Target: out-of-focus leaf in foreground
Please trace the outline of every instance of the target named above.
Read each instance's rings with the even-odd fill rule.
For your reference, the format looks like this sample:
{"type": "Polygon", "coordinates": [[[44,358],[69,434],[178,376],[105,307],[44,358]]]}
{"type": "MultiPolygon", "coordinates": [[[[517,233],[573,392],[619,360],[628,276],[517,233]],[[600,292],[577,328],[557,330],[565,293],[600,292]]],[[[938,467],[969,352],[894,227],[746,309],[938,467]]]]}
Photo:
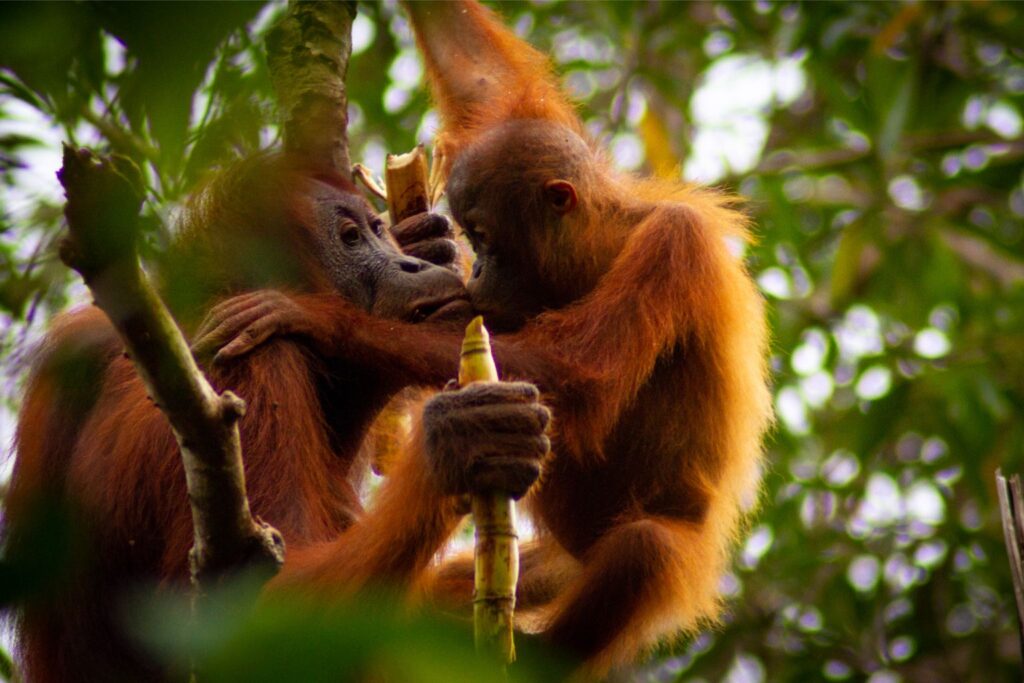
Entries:
{"type": "Polygon", "coordinates": [[[324,600],[307,600],[300,597],[255,599],[258,583],[244,578],[232,582],[208,598],[198,619],[191,619],[188,600],[183,596],[165,593],[157,600],[145,599],[128,611],[148,645],[174,667],[185,672],[192,661],[204,681],[238,681],[276,683],[283,680],[300,680],[308,683],[375,680],[417,683],[456,681],[492,682],[511,681],[564,681],[570,672],[564,661],[527,640],[517,643],[518,659],[506,674],[486,657],[474,651],[471,624],[430,614],[416,615],[387,592],[373,592],[326,607],[324,600]]]}

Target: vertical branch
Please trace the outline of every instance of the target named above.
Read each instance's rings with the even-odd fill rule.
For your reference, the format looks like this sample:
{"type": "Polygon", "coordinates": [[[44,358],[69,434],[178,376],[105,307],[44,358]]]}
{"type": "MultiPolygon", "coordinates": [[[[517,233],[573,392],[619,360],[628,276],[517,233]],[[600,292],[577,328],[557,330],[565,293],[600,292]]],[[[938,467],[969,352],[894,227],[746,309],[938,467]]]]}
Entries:
{"type": "Polygon", "coordinates": [[[1010,564],[1018,619],[1018,633],[1022,659],[1024,661],[1024,496],[1022,496],[1021,483],[1019,475],[1012,475],[1008,481],[1003,475],[1000,469],[996,470],[996,480],[1000,513],[1004,534],[1004,539],[1010,564]]]}
{"type": "Polygon", "coordinates": [[[63,166],[58,176],[67,193],[66,215],[70,234],[61,244],[61,260],[81,274],[94,299],[119,333],[151,398],[166,415],[180,448],[185,471],[194,529],[194,544],[189,556],[193,581],[201,592],[205,581],[246,566],[280,567],[284,558],[283,538],[274,528],[253,519],[247,499],[237,420],[244,414],[245,403],[230,391],[218,395],[200,372],[179,329],[139,266],[137,247],[142,191],[141,172],[125,157],[97,158],[87,151],[64,147],[63,166]]]}
{"type": "Polygon", "coordinates": [[[339,173],[351,180],[351,166],[347,135],[347,97],[345,80],[351,48],[351,25],[356,13],[355,1],[335,2],[301,2],[291,0],[285,17],[269,33],[266,41],[268,64],[282,115],[285,151],[308,164],[313,169],[339,173]]]}

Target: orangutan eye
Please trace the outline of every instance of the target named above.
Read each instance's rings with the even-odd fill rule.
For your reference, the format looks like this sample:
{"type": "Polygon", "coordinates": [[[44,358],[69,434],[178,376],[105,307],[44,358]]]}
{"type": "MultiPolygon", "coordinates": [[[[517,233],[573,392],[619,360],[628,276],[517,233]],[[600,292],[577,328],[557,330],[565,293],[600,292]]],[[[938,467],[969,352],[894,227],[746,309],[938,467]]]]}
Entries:
{"type": "Polygon", "coordinates": [[[471,243],[474,245],[478,245],[486,243],[487,234],[485,230],[480,228],[474,221],[467,221],[462,224],[463,229],[471,243]]]}
{"type": "Polygon", "coordinates": [[[339,229],[340,240],[347,246],[355,246],[360,240],[360,235],[358,227],[353,221],[343,221],[339,229]]]}

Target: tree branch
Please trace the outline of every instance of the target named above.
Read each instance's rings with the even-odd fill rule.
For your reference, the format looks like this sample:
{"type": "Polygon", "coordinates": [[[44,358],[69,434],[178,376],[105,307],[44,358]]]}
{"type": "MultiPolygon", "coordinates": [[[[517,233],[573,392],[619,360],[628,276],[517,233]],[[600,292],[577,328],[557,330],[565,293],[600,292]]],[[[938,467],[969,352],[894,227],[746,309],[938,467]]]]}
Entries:
{"type": "Polygon", "coordinates": [[[351,179],[351,165],[347,136],[347,95],[344,81],[351,51],[351,25],[356,13],[355,2],[299,2],[291,0],[287,15],[269,34],[266,41],[268,64],[282,114],[285,151],[309,163],[315,169],[338,172],[351,179]]]}
{"type": "Polygon", "coordinates": [[[1024,510],[1024,499],[1019,475],[1011,475],[1008,480],[1000,469],[996,469],[996,481],[999,504],[999,508],[1010,567],[1018,619],[1018,645],[1024,658],[1024,510]]]}
{"type": "Polygon", "coordinates": [[[284,562],[284,544],[281,535],[271,527],[252,518],[246,494],[238,425],[246,404],[231,392],[218,395],[200,372],[178,328],[140,268],[137,249],[143,183],[138,168],[125,157],[97,158],[88,151],[64,146],[63,166],[58,175],[68,197],[65,212],[70,232],[61,245],[61,260],[82,275],[94,298],[119,333],[152,399],[166,415],[181,449],[193,519],[195,541],[189,556],[193,581],[198,587],[230,570],[257,565],[277,568],[284,562]]]}

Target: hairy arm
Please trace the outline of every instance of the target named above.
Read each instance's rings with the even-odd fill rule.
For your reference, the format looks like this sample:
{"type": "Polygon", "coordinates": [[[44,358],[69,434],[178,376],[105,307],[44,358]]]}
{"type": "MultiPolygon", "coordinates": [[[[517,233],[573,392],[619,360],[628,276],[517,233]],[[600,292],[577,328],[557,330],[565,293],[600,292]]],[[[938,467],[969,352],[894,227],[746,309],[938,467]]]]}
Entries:
{"type": "Polygon", "coordinates": [[[291,336],[305,339],[319,357],[328,362],[339,359],[378,369],[383,378],[396,380],[401,385],[441,385],[456,376],[462,335],[450,326],[414,325],[377,318],[359,309],[339,295],[331,293],[287,293],[274,290],[258,290],[227,299],[212,308],[193,336],[193,352],[198,356],[212,355],[215,364],[245,355],[274,336],[291,336]]]}
{"type": "MultiPolygon", "coordinates": [[[[463,331],[449,324],[412,324],[380,319],[360,310],[337,294],[298,294],[269,290],[259,290],[227,299],[213,307],[193,337],[192,351],[198,356],[212,356],[217,363],[244,356],[274,337],[291,336],[305,339],[319,357],[329,362],[333,359],[359,362],[366,367],[373,367],[402,385],[440,386],[457,375],[463,331]]],[[[551,348],[545,348],[520,337],[498,337],[492,341],[498,367],[505,379],[519,379],[537,384],[545,394],[561,395],[571,402],[592,387],[551,348]]]]}
{"type": "Polygon", "coordinates": [[[516,36],[491,12],[478,3],[463,1],[407,1],[404,5],[413,25],[418,46],[425,57],[428,80],[443,123],[438,143],[450,164],[461,148],[483,130],[497,123],[514,118],[540,118],[558,122],[580,133],[581,125],[572,105],[560,90],[547,57],[516,36]]]}
{"type": "Polygon", "coordinates": [[[326,543],[289,550],[284,567],[267,587],[269,593],[301,591],[316,595],[353,593],[371,583],[405,586],[413,584],[451,534],[464,515],[464,507],[459,497],[445,494],[436,484],[424,462],[422,439],[419,435],[414,450],[401,460],[394,473],[385,480],[375,504],[338,538],[326,543]]]}
{"type": "Polygon", "coordinates": [[[526,383],[474,383],[457,391],[441,392],[426,404],[410,450],[386,480],[373,507],[335,541],[292,552],[275,585],[345,592],[356,590],[371,581],[407,586],[416,582],[466,511],[464,495],[486,491],[505,491],[517,499],[526,493],[539,476],[543,459],[551,446],[545,432],[551,415],[540,403],[537,389],[526,383]]]}

